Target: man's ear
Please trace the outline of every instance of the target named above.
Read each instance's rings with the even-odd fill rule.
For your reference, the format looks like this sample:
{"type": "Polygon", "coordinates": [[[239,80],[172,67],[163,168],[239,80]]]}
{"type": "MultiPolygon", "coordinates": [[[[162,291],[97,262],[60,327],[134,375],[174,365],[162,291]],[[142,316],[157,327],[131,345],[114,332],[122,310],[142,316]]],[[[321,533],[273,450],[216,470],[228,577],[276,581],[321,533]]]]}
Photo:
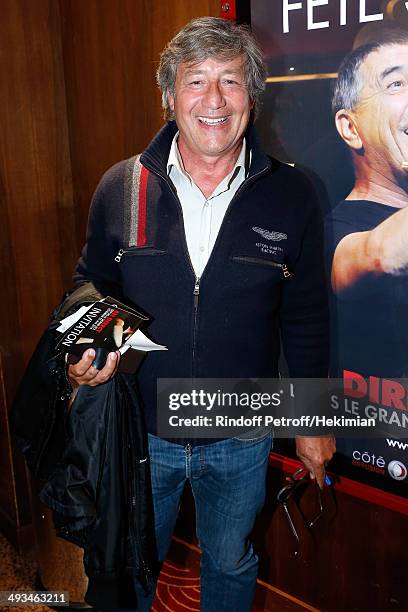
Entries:
{"type": "Polygon", "coordinates": [[[174,112],[174,97],[168,90],[167,95],[167,100],[171,111],[174,112]]]}
{"type": "Polygon", "coordinates": [[[363,144],[359,134],[355,118],[351,112],[341,108],[335,115],[335,122],[338,133],[348,146],[355,150],[360,150],[363,148],[363,144]]]}

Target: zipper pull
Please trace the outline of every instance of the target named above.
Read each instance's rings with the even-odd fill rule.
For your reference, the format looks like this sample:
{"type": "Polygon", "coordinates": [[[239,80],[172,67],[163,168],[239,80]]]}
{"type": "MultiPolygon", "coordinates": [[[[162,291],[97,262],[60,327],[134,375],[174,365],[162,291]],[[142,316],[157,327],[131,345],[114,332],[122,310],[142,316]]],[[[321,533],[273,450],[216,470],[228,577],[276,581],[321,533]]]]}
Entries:
{"type": "Polygon", "coordinates": [[[120,263],[121,259],[123,255],[124,251],[123,249],[119,249],[118,253],[117,254],[114,259],[115,259],[116,262],[120,263]]]}
{"type": "Polygon", "coordinates": [[[192,444],[189,442],[188,442],[185,447],[185,453],[187,457],[191,457],[192,453],[192,444]]]}
{"type": "Polygon", "coordinates": [[[282,269],[284,278],[290,278],[292,275],[287,266],[284,262],[282,265],[282,269]]]}
{"type": "Polygon", "coordinates": [[[197,277],[195,282],[194,291],[194,307],[196,308],[198,307],[200,288],[200,279],[201,278],[197,277]]]}

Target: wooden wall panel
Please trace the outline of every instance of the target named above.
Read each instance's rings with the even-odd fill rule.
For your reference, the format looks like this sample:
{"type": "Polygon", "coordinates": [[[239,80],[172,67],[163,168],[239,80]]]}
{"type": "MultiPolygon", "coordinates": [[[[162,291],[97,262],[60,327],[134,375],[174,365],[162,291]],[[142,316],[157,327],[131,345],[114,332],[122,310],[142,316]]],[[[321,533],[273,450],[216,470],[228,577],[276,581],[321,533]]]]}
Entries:
{"type": "Polygon", "coordinates": [[[167,41],[192,18],[204,15],[219,15],[219,2],[215,0],[179,0],[175,2],[137,0],[60,0],[65,72],[74,194],[78,209],[78,248],[82,246],[90,198],[103,172],[114,163],[141,151],[163,123],[160,96],[155,81],[155,74],[160,52],[167,41]]]}
{"type": "Polygon", "coordinates": [[[104,171],[114,163],[128,156],[142,145],[152,131],[150,107],[147,98],[147,90],[151,91],[153,78],[148,69],[150,42],[148,34],[151,27],[148,2],[127,0],[87,0],[64,0],[60,3],[62,18],[64,55],[74,192],[79,208],[79,223],[82,231],[78,237],[78,249],[84,238],[84,231],[91,194],[104,171]]]}
{"type": "MultiPolygon", "coordinates": [[[[59,6],[52,0],[3,0],[0,27],[1,50],[0,57],[0,121],[1,143],[0,172],[2,222],[0,226],[0,241],[2,245],[1,273],[3,282],[0,323],[1,345],[5,376],[6,398],[3,414],[7,410],[17,382],[39,336],[47,323],[51,309],[59,299],[68,281],[76,255],[74,216],[61,44],[59,6]]],[[[29,506],[24,466],[21,456],[10,448],[14,470],[5,465],[0,496],[2,518],[19,528],[30,520],[29,506]]],[[[2,429],[0,443],[9,446],[6,431],[2,429]]]]}
{"type": "Polygon", "coordinates": [[[1,107],[0,126],[2,137],[0,171],[5,215],[3,229],[9,248],[8,265],[14,269],[14,282],[9,289],[14,303],[14,322],[20,325],[21,335],[4,330],[9,343],[8,348],[11,354],[22,352],[26,361],[40,332],[47,320],[51,305],[57,301],[67,280],[66,273],[73,264],[75,227],[73,223],[71,177],[59,30],[58,5],[51,0],[40,0],[35,3],[25,0],[3,0],[0,27],[2,50],[0,57],[0,103],[1,107]]]}
{"type": "Polygon", "coordinates": [[[7,521],[7,516],[9,521],[16,520],[16,496],[13,459],[11,449],[9,425],[7,418],[7,407],[2,354],[0,352],[0,428],[2,441],[0,445],[0,511],[3,515],[5,521],[7,521]]]}

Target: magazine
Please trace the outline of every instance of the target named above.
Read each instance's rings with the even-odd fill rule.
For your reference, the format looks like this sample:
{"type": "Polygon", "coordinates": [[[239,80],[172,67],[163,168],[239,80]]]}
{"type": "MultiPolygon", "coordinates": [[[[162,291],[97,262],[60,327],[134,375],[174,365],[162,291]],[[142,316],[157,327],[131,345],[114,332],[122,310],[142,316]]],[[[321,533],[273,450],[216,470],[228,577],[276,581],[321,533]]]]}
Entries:
{"type": "Polygon", "coordinates": [[[76,312],[62,320],[57,330],[62,334],[57,344],[57,351],[69,354],[69,362],[74,363],[80,359],[85,351],[90,348],[95,349],[97,357],[97,367],[101,368],[109,352],[119,350],[121,356],[118,371],[127,372],[135,372],[147,352],[160,350],[168,350],[165,346],[158,344],[151,340],[139,329],[141,324],[149,321],[149,317],[132,308],[125,305],[111,297],[107,297],[90,305],[79,308],[76,312]]]}

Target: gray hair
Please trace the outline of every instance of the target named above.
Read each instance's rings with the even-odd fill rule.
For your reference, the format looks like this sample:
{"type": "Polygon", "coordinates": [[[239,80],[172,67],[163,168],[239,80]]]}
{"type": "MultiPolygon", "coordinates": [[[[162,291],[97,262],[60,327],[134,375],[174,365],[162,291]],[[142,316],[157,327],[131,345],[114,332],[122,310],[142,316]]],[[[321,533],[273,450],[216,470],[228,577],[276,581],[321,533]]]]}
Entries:
{"type": "Polygon", "coordinates": [[[376,40],[369,42],[358,47],[349,53],[343,60],[338,71],[338,76],[334,87],[332,99],[332,110],[334,116],[340,109],[352,110],[356,107],[359,101],[359,96],[364,84],[361,75],[360,69],[367,56],[383,47],[401,44],[408,44],[408,32],[399,27],[392,24],[387,25],[382,31],[376,33],[376,40]]]}
{"type": "Polygon", "coordinates": [[[162,103],[165,119],[174,119],[174,114],[169,105],[168,94],[174,95],[176,78],[178,66],[182,63],[193,64],[202,62],[211,57],[226,61],[233,59],[241,55],[244,57],[245,78],[249,96],[254,105],[253,112],[255,118],[258,114],[261,106],[261,99],[265,86],[266,70],[261,49],[247,26],[236,24],[226,19],[211,17],[202,17],[191,21],[168,43],[161,54],[159,66],[156,75],[157,81],[162,93],[162,103]]]}

